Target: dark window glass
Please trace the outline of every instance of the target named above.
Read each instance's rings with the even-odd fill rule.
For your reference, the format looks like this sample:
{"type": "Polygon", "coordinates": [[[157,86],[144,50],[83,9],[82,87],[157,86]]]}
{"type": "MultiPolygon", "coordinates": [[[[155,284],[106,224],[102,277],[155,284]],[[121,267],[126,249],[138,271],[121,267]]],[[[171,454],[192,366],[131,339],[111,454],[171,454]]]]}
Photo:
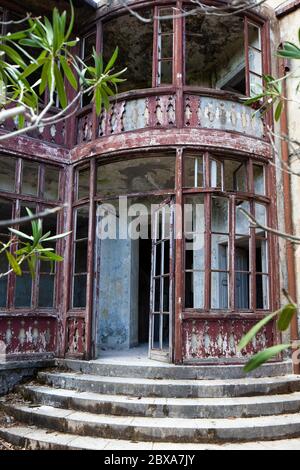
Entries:
{"type": "Polygon", "coordinates": [[[59,180],[60,170],[57,168],[46,166],[45,169],[45,179],[44,196],[45,200],[58,200],[59,198],[59,180]]]}
{"type": "Polygon", "coordinates": [[[15,177],[16,163],[16,159],[12,158],[9,156],[0,156],[0,191],[10,192],[14,192],[15,190],[15,177]]]}
{"type": "Polygon", "coordinates": [[[22,194],[37,196],[38,194],[39,172],[39,166],[37,163],[25,161],[23,162],[22,185],[22,194]]]}
{"type": "Polygon", "coordinates": [[[133,159],[101,166],[98,167],[97,178],[97,192],[104,195],[125,194],[150,191],[154,191],[158,189],[173,189],[175,185],[175,157],[170,156],[164,157],[157,157],[133,159]]]}
{"type": "MultiPolygon", "coordinates": [[[[152,66],[153,32],[153,22],[145,23],[131,15],[124,15],[108,22],[103,25],[103,42],[104,40],[103,51],[104,63],[107,64],[117,45],[119,48],[119,55],[115,67],[116,71],[128,68],[123,77],[128,81],[119,84],[118,87],[119,92],[136,89],[148,88],[152,86],[152,66]]],[[[139,13],[146,17],[152,17],[152,11],[146,11],[144,10],[139,13]]]]}
{"type": "Polygon", "coordinates": [[[79,170],[77,174],[78,174],[78,187],[77,198],[79,199],[84,198],[89,196],[90,178],[90,172],[89,168],[84,168],[86,169],[79,170]]]}
{"type": "Polygon", "coordinates": [[[218,89],[222,89],[243,94],[246,94],[245,71],[244,32],[244,24],[243,19],[236,16],[229,16],[190,15],[185,19],[186,37],[186,84],[218,89]]]}

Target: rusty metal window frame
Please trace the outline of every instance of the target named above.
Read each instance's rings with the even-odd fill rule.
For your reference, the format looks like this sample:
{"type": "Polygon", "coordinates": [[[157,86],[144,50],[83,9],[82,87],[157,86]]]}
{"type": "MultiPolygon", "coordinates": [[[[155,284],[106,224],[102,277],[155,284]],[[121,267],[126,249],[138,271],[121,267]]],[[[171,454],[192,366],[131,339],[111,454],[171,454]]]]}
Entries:
{"type": "MultiPolygon", "coordinates": [[[[248,270],[238,270],[235,265],[236,257],[235,251],[236,233],[236,201],[248,201],[251,215],[255,216],[255,205],[260,204],[266,206],[266,217],[269,222],[270,202],[271,202],[268,194],[263,195],[255,194],[254,189],[253,166],[258,164],[263,166],[265,175],[266,175],[266,162],[264,163],[251,158],[237,157],[229,157],[234,161],[246,163],[248,174],[248,183],[247,192],[229,191],[224,191],[224,181],[219,189],[211,186],[211,182],[210,165],[211,159],[219,161],[221,163],[228,159],[228,156],[218,156],[205,152],[204,157],[205,166],[204,171],[206,184],[201,188],[183,188],[183,202],[186,195],[192,196],[193,195],[204,194],[205,213],[205,290],[204,308],[191,308],[185,307],[185,275],[183,285],[184,311],[188,313],[196,312],[203,313],[234,313],[239,312],[252,313],[258,311],[266,311],[270,309],[271,303],[271,270],[270,265],[272,256],[269,235],[262,239],[266,240],[267,247],[266,250],[267,255],[266,262],[267,267],[266,271],[261,272],[257,272],[255,259],[256,255],[256,239],[262,237],[257,237],[255,229],[249,227],[249,265],[248,270]],[[211,301],[212,280],[211,279],[213,272],[219,272],[219,270],[212,269],[211,258],[212,236],[216,233],[212,231],[212,198],[219,197],[227,198],[228,202],[229,219],[228,242],[228,267],[227,271],[229,280],[228,297],[228,308],[212,308],[211,301]],[[249,308],[237,308],[236,291],[236,272],[248,274],[249,278],[249,308]],[[261,308],[257,305],[256,288],[256,279],[258,275],[263,276],[267,279],[268,288],[267,297],[268,299],[266,307],[261,308]]],[[[183,267],[187,266],[185,257],[186,249],[186,242],[184,236],[183,243],[183,267]]],[[[189,157],[196,154],[189,152],[183,158],[189,157]]],[[[222,180],[224,176],[224,172],[222,170],[222,180]]],[[[183,182],[184,180],[184,170],[183,172],[183,182]]],[[[267,184],[265,187],[267,192],[267,184]]]]}
{"type": "MultiPolygon", "coordinates": [[[[26,205],[35,205],[37,211],[55,207],[61,204],[63,200],[63,175],[62,177],[63,166],[55,163],[41,162],[41,161],[17,157],[12,156],[16,159],[15,176],[15,188],[14,192],[0,190],[0,197],[12,203],[12,217],[17,218],[21,217],[21,207],[26,207],[26,205]],[[30,195],[22,194],[22,175],[24,162],[29,163],[36,162],[38,166],[38,183],[36,195],[30,195]],[[58,200],[47,200],[44,198],[45,182],[45,171],[47,167],[56,168],[59,170],[58,188],[58,200]]],[[[0,313],[9,312],[14,309],[18,311],[55,311],[57,307],[57,302],[56,293],[58,278],[55,272],[53,306],[44,308],[39,306],[39,291],[40,265],[37,263],[36,277],[32,280],[31,299],[30,306],[26,307],[15,307],[16,280],[16,275],[12,273],[8,275],[7,290],[7,301],[6,308],[1,308],[0,313]]],[[[57,230],[62,229],[62,215],[57,215],[57,230]]],[[[61,243],[58,241],[57,246],[59,252],[61,248],[61,243]]],[[[18,246],[13,246],[12,253],[16,250],[18,246]]],[[[22,226],[18,227],[22,232],[22,226]]],[[[26,267],[24,267],[24,273],[26,273],[26,267]]]]}

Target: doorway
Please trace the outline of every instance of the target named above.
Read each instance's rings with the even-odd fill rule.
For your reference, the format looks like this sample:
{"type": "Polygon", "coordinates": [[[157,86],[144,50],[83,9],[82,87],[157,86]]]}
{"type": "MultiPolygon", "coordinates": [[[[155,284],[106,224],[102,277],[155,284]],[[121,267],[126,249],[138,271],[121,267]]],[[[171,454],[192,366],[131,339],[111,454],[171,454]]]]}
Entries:
{"type": "MultiPolygon", "coordinates": [[[[151,307],[151,294],[153,281],[152,274],[154,269],[153,264],[153,242],[152,238],[154,217],[150,211],[144,221],[143,237],[137,239],[128,237],[124,239],[120,225],[120,215],[116,209],[116,237],[112,239],[100,239],[96,236],[96,258],[97,272],[95,277],[94,322],[94,358],[125,356],[129,350],[145,357],[151,353],[153,342],[149,347],[149,343],[153,338],[150,333],[151,307]],[[145,236],[146,231],[149,236],[145,236]]],[[[162,302],[164,350],[167,343],[169,348],[169,327],[166,323],[168,312],[163,311],[168,304],[165,297],[162,302]]],[[[149,209],[153,207],[160,207],[161,200],[144,198],[137,201],[139,205],[143,204],[149,209]]],[[[169,351],[162,357],[159,350],[158,354],[150,355],[152,359],[164,360],[169,357],[169,351]]],[[[165,266],[170,263],[170,248],[165,248],[165,266]]],[[[167,295],[167,280],[169,272],[163,275],[164,281],[164,296],[169,295],[169,289],[167,295]]],[[[127,202],[131,210],[137,198],[127,202]]],[[[102,223],[102,215],[97,215],[97,226],[102,223]]],[[[118,204],[113,202],[110,206],[110,212],[118,204]]],[[[153,332],[157,330],[157,326],[153,326],[153,332]]],[[[129,218],[129,226],[133,219],[129,218]]],[[[161,327],[159,326],[158,336],[161,327]]]]}

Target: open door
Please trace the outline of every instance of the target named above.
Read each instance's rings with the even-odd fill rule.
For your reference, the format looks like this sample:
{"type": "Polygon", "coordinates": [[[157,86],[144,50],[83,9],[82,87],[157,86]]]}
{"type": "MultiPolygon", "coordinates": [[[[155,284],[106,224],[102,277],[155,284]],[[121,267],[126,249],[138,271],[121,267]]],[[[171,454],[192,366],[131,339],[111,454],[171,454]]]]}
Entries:
{"type": "Polygon", "coordinates": [[[174,207],[171,200],[169,199],[163,202],[155,211],[153,215],[152,236],[151,273],[150,317],[149,340],[149,357],[156,360],[172,362],[172,354],[173,333],[172,324],[173,324],[174,286],[174,207]]]}

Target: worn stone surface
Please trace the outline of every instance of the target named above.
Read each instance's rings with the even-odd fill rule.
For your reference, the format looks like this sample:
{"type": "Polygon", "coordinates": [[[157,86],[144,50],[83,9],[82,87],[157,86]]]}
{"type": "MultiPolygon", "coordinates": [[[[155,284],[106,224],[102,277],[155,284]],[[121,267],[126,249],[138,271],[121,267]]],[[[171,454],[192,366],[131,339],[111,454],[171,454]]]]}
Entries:
{"type": "Polygon", "coordinates": [[[115,441],[113,440],[89,437],[80,437],[71,434],[67,435],[57,432],[50,432],[45,429],[39,429],[35,427],[25,427],[19,426],[12,429],[0,429],[0,435],[19,446],[34,450],[42,449],[47,450],[59,449],[62,450],[66,449],[71,450],[83,449],[90,450],[126,450],[130,451],[139,450],[182,450],[186,451],[193,450],[286,450],[300,450],[300,439],[294,439],[275,441],[263,441],[251,443],[203,444],[193,444],[183,443],[185,444],[167,442],[163,443],[149,442],[142,442],[136,443],[131,441],[119,440],[115,441]]]}
{"type": "Polygon", "coordinates": [[[99,414],[109,414],[117,416],[131,416],[185,418],[238,418],[296,413],[300,412],[300,393],[296,392],[288,395],[233,398],[222,398],[218,399],[212,398],[170,398],[134,397],[99,394],[88,392],[80,392],[35,385],[23,386],[21,391],[25,399],[49,406],[99,414]]]}
{"type": "Polygon", "coordinates": [[[7,362],[0,363],[0,396],[4,395],[13,390],[14,387],[19,384],[23,381],[27,379],[31,378],[36,375],[37,371],[41,368],[48,367],[54,364],[53,359],[48,361],[29,361],[7,362]]]}
{"type": "Polygon", "coordinates": [[[41,372],[38,376],[43,383],[59,388],[71,389],[80,391],[110,394],[118,394],[138,397],[143,396],[178,398],[211,398],[247,396],[273,394],[279,393],[281,394],[300,391],[300,377],[291,375],[292,376],[252,379],[254,378],[225,380],[203,380],[199,381],[195,380],[161,380],[114,377],[103,377],[84,374],[66,373],[47,373],[41,372]]]}
{"type": "Polygon", "coordinates": [[[292,373],[292,365],[291,361],[270,363],[264,365],[250,374],[245,374],[242,365],[231,365],[213,366],[209,365],[199,366],[176,366],[166,363],[157,363],[149,359],[144,357],[144,355],[132,354],[132,350],[126,351],[114,355],[111,351],[108,358],[104,356],[102,351],[102,358],[92,361],[86,361],[67,359],[57,359],[56,364],[64,369],[68,369],[75,372],[81,372],[85,374],[118,377],[132,377],[154,379],[198,379],[196,380],[205,379],[209,380],[218,379],[235,379],[249,377],[263,377],[282,376],[292,373]]]}

